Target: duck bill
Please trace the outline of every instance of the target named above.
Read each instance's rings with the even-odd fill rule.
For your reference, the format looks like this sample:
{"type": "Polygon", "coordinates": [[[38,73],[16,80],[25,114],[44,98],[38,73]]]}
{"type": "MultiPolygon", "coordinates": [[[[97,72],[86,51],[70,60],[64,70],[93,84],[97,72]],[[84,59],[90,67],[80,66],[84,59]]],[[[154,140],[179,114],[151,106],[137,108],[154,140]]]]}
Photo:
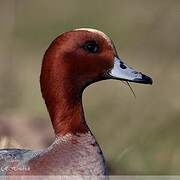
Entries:
{"type": "Polygon", "coordinates": [[[143,74],[142,73],[135,70],[127,65],[119,58],[115,57],[114,60],[114,64],[113,68],[108,71],[107,73],[109,78],[111,79],[115,79],[127,81],[132,82],[146,84],[152,84],[153,82],[151,78],[143,74]]]}

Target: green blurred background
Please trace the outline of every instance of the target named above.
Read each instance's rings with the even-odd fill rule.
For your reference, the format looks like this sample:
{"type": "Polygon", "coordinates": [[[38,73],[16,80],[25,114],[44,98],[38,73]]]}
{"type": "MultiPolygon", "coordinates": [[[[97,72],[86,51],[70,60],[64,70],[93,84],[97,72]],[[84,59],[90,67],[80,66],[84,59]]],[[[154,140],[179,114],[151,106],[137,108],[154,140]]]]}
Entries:
{"type": "Polygon", "coordinates": [[[0,127],[1,147],[15,147],[34,148],[47,147],[52,141],[54,136],[50,120],[40,93],[39,80],[39,76],[43,54],[51,41],[62,32],[81,27],[89,27],[98,29],[103,31],[113,39],[119,53],[122,58],[133,67],[153,77],[154,82],[153,86],[148,86],[136,84],[131,84],[136,94],[136,100],[127,86],[118,81],[108,81],[100,82],[90,86],[85,92],[83,97],[86,115],[88,123],[102,148],[107,161],[111,174],[180,174],[180,64],[180,0],[93,0],[89,1],[81,0],[0,0],[0,127]]]}

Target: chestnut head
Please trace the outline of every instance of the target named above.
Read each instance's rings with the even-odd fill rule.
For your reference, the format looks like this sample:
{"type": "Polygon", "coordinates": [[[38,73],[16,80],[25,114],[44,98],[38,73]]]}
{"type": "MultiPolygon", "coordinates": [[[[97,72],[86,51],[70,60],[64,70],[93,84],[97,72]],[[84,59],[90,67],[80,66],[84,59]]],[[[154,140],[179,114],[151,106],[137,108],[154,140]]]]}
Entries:
{"type": "Polygon", "coordinates": [[[112,41],[109,37],[102,32],[94,29],[85,28],[77,29],[62,34],[53,41],[47,50],[44,56],[42,67],[41,78],[41,85],[43,89],[44,84],[48,84],[52,87],[58,88],[59,83],[66,85],[66,84],[70,84],[77,89],[82,90],[88,85],[94,82],[107,79],[115,79],[140,83],[148,84],[152,84],[152,79],[145,75],[140,72],[136,71],[124,63],[119,57],[112,41]]]}

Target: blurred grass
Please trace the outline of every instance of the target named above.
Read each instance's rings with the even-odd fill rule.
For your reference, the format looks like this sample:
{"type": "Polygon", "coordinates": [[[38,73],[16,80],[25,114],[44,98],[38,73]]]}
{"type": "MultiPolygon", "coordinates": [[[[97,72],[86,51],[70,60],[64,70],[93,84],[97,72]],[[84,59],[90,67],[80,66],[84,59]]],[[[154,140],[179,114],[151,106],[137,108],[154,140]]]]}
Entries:
{"type": "Polygon", "coordinates": [[[14,137],[19,144],[25,147],[40,147],[48,145],[53,137],[53,134],[44,103],[41,98],[39,83],[39,75],[42,57],[45,50],[49,44],[58,34],[71,29],[82,27],[88,27],[100,29],[112,37],[115,43],[120,55],[130,65],[152,76],[154,80],[154,86],[148,86],[132,84],[138,98],[134,99],[129,89],[125,85],[118,81],[108,81],[100,82],[90,86],[84,93],[84,103],[87,120],[103,150],[111,170],[111,174],[180,174],[180,144],[179,140],[180,116],[180,85],[179,81],[180,77],[179,69],[180,65],[180,0],[150,0],[146,1],[142,0],[110,0],[87,1],[79,0],[55,0],[51,1],[47,0],[28,0],[24,1],[16,0],[0,0],[0,21],[1,25],[0,42],[0,120],[1,124],[0,129],[0,136],[4,136],[14,137]]]}

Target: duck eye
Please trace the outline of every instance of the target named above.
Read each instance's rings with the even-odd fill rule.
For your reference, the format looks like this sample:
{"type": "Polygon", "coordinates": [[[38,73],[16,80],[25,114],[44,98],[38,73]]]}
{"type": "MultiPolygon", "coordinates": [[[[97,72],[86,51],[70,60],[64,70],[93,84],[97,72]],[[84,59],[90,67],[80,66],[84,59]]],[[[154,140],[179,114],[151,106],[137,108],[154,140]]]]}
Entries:
{"type": "Polygon", "coordinates": [[[94,41],[89,41],[85,43],[83,47],[84,50],[90,53],[97,53],[99,49],[99,45],[94,41]]]}

